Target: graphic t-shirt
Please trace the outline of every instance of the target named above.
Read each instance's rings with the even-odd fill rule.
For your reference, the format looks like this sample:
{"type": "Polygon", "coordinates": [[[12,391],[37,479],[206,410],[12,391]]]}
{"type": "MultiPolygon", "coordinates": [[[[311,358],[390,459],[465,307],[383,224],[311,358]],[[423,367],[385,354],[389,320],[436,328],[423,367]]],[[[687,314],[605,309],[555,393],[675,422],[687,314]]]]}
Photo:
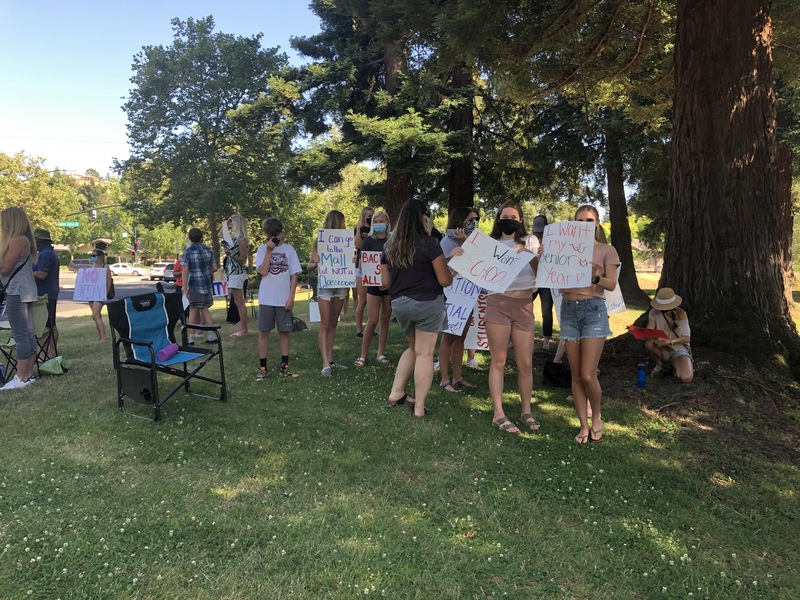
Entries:
{"type": "MultiPolygon", "coordinates": [[[[302,269],[295,249],[290,244],[282,243],[272,250],[270,263],[267,275],[262,277],[259,289],[259,305],[283,307],[291,292],[291,276],[301,273],[302,269]]],[[[258,248],[256,256],[256,264],[259,268],[267,257],[267,247],[265,243],[258,248]]]]}

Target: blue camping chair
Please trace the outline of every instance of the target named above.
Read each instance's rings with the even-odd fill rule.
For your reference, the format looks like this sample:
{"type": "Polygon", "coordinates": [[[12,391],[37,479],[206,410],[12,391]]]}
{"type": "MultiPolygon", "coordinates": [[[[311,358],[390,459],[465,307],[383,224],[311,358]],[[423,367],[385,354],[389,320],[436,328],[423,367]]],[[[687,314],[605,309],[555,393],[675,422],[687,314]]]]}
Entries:
{"type": "Polygon", "coordinates": [[[140,403],[153,406],[153,421],[161,420],[161,408],[182,386],[188,395],[222,401],[227,400],[223,355],[218,326],[186,325],[181,295],[176,293],[149,293],[120,299],[107,304],[112,333],[114,367],[117,378],[118,407],[121,412],[125,410],[124,398],[127,396],[140,403]],[[216,332],[217,339],[207,347],[194,347],[187,344],[187,328],[216,332]],[[159,373],[180,378],[176,385],[163,394],[159,391],[158,378],[159,373]],[[177,353],[166,358],[159,357],[160,352],[172,344],[178,344],[177,353]],[[216,393],[198,393],[191,390],[192,381],[205,389],[210,388],[216,393]],[[218,365],[217,369],[209,369],[212,375],[201,374],[202,369],[214,364],[218,365]],[[174,330],[177,323],[181,324],[180,339],[176,339],[174,330]]]}

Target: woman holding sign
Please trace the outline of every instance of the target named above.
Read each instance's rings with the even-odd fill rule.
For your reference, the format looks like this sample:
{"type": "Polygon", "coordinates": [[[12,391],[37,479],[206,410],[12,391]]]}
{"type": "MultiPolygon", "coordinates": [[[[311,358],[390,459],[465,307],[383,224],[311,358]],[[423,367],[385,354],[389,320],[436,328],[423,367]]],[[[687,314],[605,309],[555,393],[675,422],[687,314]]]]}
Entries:
{"type": "Polygon", "coordinates": [[[513,344],[518,373],[518,389],[521,401],[521,414],[517,422],[528,431],[537,431],[541,424],[531,415],[531,400],[533,380],[532,369],[532,360],[534,344],[534,322],[532,300],[534,273],[533,266],[538,259],[539,241],[535,236],[526,234],[521,206],[514,202],[507,202],[498,209],[490,236],[505,246],[515,249],[517,253],[527,250],[534,255],[503,293],[490,293],[487,299],[486,316],[486,331],[491,356],[489,378],[489,386],[493,407],[492,425],[509,434],[517,434],[521,431],[505,415],[502,403],[504,376],[509,340],[513,344]]]}
{"type": "MultiPolygon", "coordinates": [[[[378,341],[377,362],[385,364],[389,364],[389,359],[385,356],[391,313],[392,311],[390,301],[389,291],[381,286],[373,285],[366,285],[366,265],[361,260],[362,282],[366,290],[367,321],[362,341],[362,347],[360,356],[354,363],[356,367],[363,367],[366,363],[366,356],[372,340],[374,332],[380,320],[378,341]]],[[[359,253],[364,252],[383,252],[390,227],[389,215],[384,211],[380,210],[373,214],[369,235],[362,241],[359,253]]],[[[376,260],[380,268],[380,256],[376,260]]]]}
{"type": "MultiPolygon", "coordinates": [[[[97,248],[92,251],[90,259],[93,268],[99,268],[105,270],[106,287],[107,295],[110,295],[113,286],[111,271],[106,267],[105,252],[97,248]]],[[[90,304],[92,315],[92,319],[95,323],[98,333],[100,342],[106,341],[106,332],[104,322],[102,318],[102,309],[106,302],[92,301],[90,304]]]]}
{"type": "Polygon", "coordinates": [[[32,305],[38,296],[32,266],[37,259],[37,249],[27,215],[20,207],[13,206],[0,211],[0,276],[5,292],[6,315],[16,344],[17,362],[17,374],[0,389],[6,390],[23,388],[35,381],[32,371],[36,358],[38,348],[34,332],[32,305]]]}
{"type": "MultiPolygon", "coordinates": [[[[457,335],[445,332],[442,337],[439,348],[439,365],[441,376],[440,387],[448,392],[460,392],[462,388],[471,388],[476,386],[464,380],[462,374],[464,346],[466,336],[469,329],[468,321],[461,334],[457,335]],[[452,380],[450,376],[450,367],[452,367],[452,380]]],[[[476,228],[479,218],[477,210],[471,207],[456,207],[449,213],[446,234],[440,242],[444,255],[449,257],[455,248],[459,248],[467,238],[476,228]]]]}
{"type": "Polygon", "coordinates": [[[446,311],[443,288],[450,285],[453,279],[438,241],[429,235],[424,215],[427,209],[423,202],[413,199],[406,202],[401,209],[395,230],[386,243],[382,263],[388,266],[381,271],[383,286],[390,289],[391,306],[399,324],[407,338],[409,345],[399,360],[391,390],[387,402],[392,406],[410,401],[414,403],[414,417],[422,417],[426,414],[425,402],[433,380],[433,355],[439,332],[446,326],[446,311]],[[410,398],[405,392],[406,385],[413,372],[416,397],[410,398]]]}
{"type": "MultiPolygon", "coordinates": [[[[321,374],[325,377],[332,377],[332,369],[346,369],[333,361],[333,349],[339,317],[344,303],[348,296],[349,288],[341,287],[339,288],[324,288],[318,290],[318,295],[320,315],[320,327],[318,341],[322,359],[322,367],[321,374]]],[[[345,219],[344,214],[337,210],[332,210],[326,216],[321,229],[344,229],[345,219]]],[[[320,259],[316,240],[312,250],[311,262],[307,265],[308,270],[316,269],[319,265],[320,259]]]]}
{"type": "Polygon", "coordinates": [[[620,260],[614,247],[606,243],[605,233],[599,221],[599,214],[593,206],[587,205],[578,208],[575,215],[575,221],[595,223],[591,286],[586,287],[563,289],[560,324],[561,328],[561,338],[565,340],[566,352],[572,375],[572,395],[581,428],[574,441],[584,445],[587,441],[600,442],[603,436],[603,426],[601,416],[601,386],[596,375],[605,340],[611,334],[604,296],[606,290],[615,290],[617,283],[617,270],[620,260]],[[587,398],[592,410],[592,429],[588,424],[587,398]]]}

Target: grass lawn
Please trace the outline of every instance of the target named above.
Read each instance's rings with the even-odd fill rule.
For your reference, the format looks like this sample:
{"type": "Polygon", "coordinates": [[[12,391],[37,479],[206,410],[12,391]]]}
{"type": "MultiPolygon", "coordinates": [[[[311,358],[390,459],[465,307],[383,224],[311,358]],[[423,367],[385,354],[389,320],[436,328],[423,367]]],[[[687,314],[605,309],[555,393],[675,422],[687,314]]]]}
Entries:
{"type": "MultiPolygon", "coordinates": [[[[303,375],[293,382],[275,376],[256,384],[256,336],[232,340],[230,324],[222,327],[230,402],[220,403],[177,395],[164,406],[164,422],[154,424],[117,411],[110,343],[99,344],[88,316],[62,320],[60,349],[75,365],[65,376],[43,379],[28,389],[0,394],[3,456],[0,479],[0,597],[5,598],[397,598],[798,598],[798,467],[793,457],[720,441],[715,422],[692,426],[611,396],[604,398],[605,442],[578,446],[572,440],[578,425],[565,389],[542,388],[540,372],[535,373],[534,412],[543,424],[539,432],[510,437],[491,427],[486,370],[489,356],[479,354],[480,372],[465,371],[477,389],[452,395],[433,388],[426,419],[412,419],[408,408],[385,405],[394,367],[375,364],[373,349],[363,370],[350,366],[359,353],[352,315],[340,324],[335,358],[350,368],[322,379],[315,330],[292,334],[292,367],[303,375]]],[[[395,361],[405,345],[395,325],[388,354],[395,361]]],[[[618,334],[638,313],[615,316],[612,327],[618,334]]],[[[518,416],[519,403],[512,392],[506,395],[508,416],[518,416]]],[[[752,427],[758,427],[760,398],[752,398],[752,427]]],[[[278,362],[277,338],[272,337],[270,364],[278,362]]],[[[514,389],[515,372],[507,371],[506,389],[514,389]]],[[[307,303],[298,301],[295,313],[307,316],[307,303]]],[[[218,323],[225,319],[220,303],[213,313],[218,323]]]]}

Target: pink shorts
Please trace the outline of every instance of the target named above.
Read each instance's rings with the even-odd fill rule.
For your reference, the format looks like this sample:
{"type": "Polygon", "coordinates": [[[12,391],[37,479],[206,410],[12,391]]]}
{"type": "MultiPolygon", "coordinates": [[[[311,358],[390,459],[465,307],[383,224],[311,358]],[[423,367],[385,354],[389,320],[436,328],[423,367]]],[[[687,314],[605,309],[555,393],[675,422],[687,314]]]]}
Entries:
{"type": "Polygon", "coordinates": [[[535,331],[532,298],[514,298],[508,297],[502,294],[490,294],[487,299],[486,314],[485,319],[487,323],[505,326],[524,331],[535,331]]]}

